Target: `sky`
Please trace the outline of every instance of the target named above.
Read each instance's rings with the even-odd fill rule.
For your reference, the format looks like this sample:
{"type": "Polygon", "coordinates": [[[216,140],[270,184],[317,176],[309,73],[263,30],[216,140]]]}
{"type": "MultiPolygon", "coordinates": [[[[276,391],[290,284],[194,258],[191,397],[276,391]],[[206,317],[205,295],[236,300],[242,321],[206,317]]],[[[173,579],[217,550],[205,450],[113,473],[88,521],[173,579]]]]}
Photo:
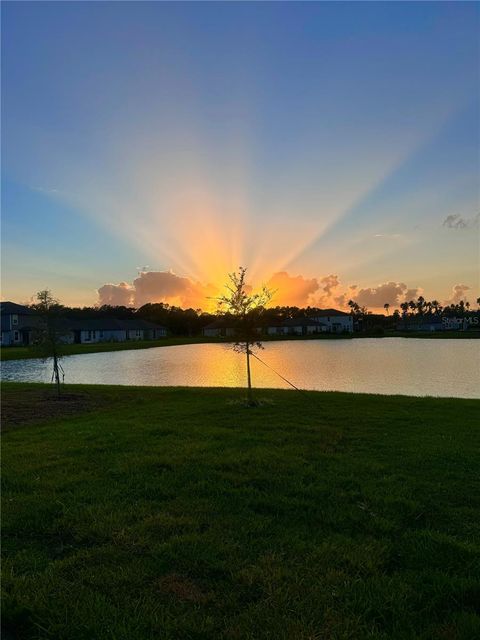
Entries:
{"type": "Polygon", "coordinates": [[[3,2],[2,11],[2,298],[25,303],[40,289],[48,288],[67,305],[170,303],[207,309],[230,272],[243,265],[253,287],[266,283],[277,291],[273,303],[345,308],[350,298],[373,310],[420,295],[446,303],[479,297],[479,5],[468,2],[171,3],[167,2],[3,2]]]}

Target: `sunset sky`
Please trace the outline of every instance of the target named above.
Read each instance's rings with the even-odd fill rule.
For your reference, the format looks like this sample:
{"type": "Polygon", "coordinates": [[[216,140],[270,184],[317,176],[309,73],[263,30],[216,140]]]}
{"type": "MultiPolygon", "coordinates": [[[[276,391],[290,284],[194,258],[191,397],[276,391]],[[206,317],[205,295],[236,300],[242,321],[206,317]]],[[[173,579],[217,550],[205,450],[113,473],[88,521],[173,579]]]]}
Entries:
{"type": "Polygon", "coordinates": [[[65,304],[80,305],[102,302],[138,305],[163,300],[184,306],[204,307],[225,280],[226,273],[244,264],[253,286],[266,281],[279,290],[275,302],[341,308],[350,297],[373,309],[420,294],[444,302],[479,297],[479,7],[477,3],[303,3],[3,2],[2,101],[2,298],[24,303],[39,289],[47,287],[65,304]]]}

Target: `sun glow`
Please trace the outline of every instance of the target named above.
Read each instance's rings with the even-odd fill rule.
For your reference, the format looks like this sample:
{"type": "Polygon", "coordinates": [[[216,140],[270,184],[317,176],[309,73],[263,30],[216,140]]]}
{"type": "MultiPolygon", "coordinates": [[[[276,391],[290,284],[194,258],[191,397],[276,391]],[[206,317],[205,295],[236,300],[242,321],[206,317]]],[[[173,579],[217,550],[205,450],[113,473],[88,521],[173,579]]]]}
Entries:
{"type": "MultiPolygon", "coordinates": [[[[64,201],[128,244],[147,261],[153,271],[174,273],[191,281],[189,300],[198,307],[212,310],[214,297],[222,290],[228,274],[242,266],[248,267],[247,280],[254,287],[259,287],[280,272],[301,273],[307,279],[338,271],[339,252],[344,251],[340,262],[344,266],[350,264],[352,255],[359,264],[358,252],[349,252],[353,237],[344,238],[342,247],[319,248],[323,239],[390,176],[425,142],[425,136],[403,135],[385,145],[377,140],[377,147],[366,162],[364,155],[367,133],[352,132],[347,155],[341,145],[318,157],[282,160],[274,185],[255,159],[254,144],[239,130],[220,151],[191,129],[174,130],[162,136],[152,136],[153,125],[140,132],[125,127],[124,134],[89,163],[79,167],[67,154],[68,146],[60,139],[39,140],[31,131],[33,153],[30,182],[37,185],[48,185],[48,197],[64,201]],[[47,167],[38,160],[45,150],[57,161],[47,167]],[[308,167],[303,173],[299,166],[308,167]]],[[[284,278],[281,299],[284,303],[295,299],[297,289],[294,281],[284,278]]],[[[183,305],[186,300],[172,291],[169,299],[183,305]]],[[[438,131],[438,122],[445,119],[443,114],[436,121],[432,118],[429,129],[438,131]]],[[[389,247],[377,244],[376,252],[386,254],[389,247]]],[[[122,277],[132,281],[132,271],[122,277]]]]}

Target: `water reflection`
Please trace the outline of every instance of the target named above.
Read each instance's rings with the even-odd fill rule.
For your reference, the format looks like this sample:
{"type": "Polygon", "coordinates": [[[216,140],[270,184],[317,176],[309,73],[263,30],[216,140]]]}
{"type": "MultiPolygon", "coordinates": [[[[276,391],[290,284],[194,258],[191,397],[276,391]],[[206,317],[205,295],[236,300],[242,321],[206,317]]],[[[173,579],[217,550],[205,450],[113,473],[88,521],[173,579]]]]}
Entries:
{"type": "MultiPolygon", "coordinates": [[[[258,354],[267,364],[300,388],[390,394],[424,395],[480,398],[480,340],[382,338],[327,341],[290,341],[265,343],[265,349],[258,354]]],[[[171,385],[200,386],[245,386],[245,358],[225,343],[181,346],[70,356],[64,360],[66,382],[77,383],[166,386],[171,385]]],[[[50,382],[49,366],[36,359],[2,362],[2,380],[50,382]]],[[[287,384],[272,371],[253,358],[252,373],[254,386],[288,388],[287,384]]]]}

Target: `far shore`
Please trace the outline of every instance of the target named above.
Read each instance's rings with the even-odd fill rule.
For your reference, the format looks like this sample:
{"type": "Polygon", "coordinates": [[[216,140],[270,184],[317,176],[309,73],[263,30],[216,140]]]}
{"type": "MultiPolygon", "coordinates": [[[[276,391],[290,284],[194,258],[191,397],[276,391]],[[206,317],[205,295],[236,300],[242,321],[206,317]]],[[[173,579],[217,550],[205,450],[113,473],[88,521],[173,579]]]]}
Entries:
{"type": "MultiPolygon", "coordinates": [[[[73,355],[104,352],[142,349],[171,346],[179,346],[193,344],[226,343],[235,342],[231,337],[182,336],[162,338],[158,340],[118,342],[107,342],[91,344],[70,344],[62,346],[62,355],[66,356],[73,355]]],[[[372,332],[332,334],[321,334],[302,336],[287,335],[283,336],[261,336],[261,342],[310,340],[344,340],[374,338],[390,338],[455,339],[480,338],[480,331],[471,330],[467,331],[419,332],[385,332],[380,334],[372,332]]],[[[42,357],[36,353],[34,348],[29,346],[10,346],[0,348],[0,360],[38,359],[42,357]]]]}

